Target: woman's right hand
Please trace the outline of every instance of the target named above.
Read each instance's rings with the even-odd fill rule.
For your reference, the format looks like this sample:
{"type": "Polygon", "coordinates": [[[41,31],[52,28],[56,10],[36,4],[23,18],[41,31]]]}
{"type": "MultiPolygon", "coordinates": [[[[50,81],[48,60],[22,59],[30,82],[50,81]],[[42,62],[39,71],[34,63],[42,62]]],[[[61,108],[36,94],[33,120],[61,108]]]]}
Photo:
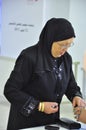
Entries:
{"type": "Polygon", "coordinates": [[[47,114],[49,114],[56,113],[58,110],[58,103],[54,102],[43,102],[44,104],[44,111],[43,112],[47,114]]]}

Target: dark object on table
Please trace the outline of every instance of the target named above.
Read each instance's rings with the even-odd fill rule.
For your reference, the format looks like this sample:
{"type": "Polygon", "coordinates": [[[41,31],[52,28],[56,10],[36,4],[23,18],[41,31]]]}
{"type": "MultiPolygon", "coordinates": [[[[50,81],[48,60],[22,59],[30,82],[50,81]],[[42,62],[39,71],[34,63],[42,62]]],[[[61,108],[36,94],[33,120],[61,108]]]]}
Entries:
{"type": "Polygon", "coordinates": [[[77,129],[81,128],[81,124],[77,122],[67,118],[61,118],[58,122],[57,124],[62,127],[69,129],[77,129]]]}
{"type": "Polygon", "coordinates": [[[58,126],[46,125],[45,128],[47,130],[59,130],[59,127],[58,126]]]}

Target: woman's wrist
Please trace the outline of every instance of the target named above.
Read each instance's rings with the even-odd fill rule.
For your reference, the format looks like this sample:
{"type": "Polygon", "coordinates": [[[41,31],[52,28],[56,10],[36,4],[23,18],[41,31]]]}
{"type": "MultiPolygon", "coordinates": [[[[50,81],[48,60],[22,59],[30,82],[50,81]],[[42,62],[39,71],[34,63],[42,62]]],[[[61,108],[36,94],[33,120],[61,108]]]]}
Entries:
{"type": "Polygon", "coordinates": [[[40,102],[39,105],[38,110],[42,112],[44,112],[44,102],[40,102]]]}

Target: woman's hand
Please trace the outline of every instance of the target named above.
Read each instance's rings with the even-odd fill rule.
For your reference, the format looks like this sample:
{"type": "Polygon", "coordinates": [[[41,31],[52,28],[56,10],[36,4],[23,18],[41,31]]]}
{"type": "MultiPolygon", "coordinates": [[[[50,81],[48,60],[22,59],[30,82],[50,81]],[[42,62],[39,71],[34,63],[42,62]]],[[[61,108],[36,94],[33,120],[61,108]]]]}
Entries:
{"type": "Polygon", "coordinates": [[[81,97],[77,96],[76,95],[73,99],[72,106],[73,104],[73,107],[79,106],[80,107],[85,107],[86,103],[85,102],[81,97]]]}
{"type": "Polygon", "coordinates": [[[43,112],[47,114],[49,114],[56,113],[58,110],[58,103],[54,102],[43,102],[44,106],[44,111],[43,112]]]}
{"type": "Polygon", "coordinates": [[[86,123],[86,111],[85,106],[86,108],[86,102],[81,98],[77,96],[75,98],[74,96],[73,102],[74,103],[72,103],[74,108],[73,109],[75,117],[77,121],[82,121],[80,122],[86,123]]]}

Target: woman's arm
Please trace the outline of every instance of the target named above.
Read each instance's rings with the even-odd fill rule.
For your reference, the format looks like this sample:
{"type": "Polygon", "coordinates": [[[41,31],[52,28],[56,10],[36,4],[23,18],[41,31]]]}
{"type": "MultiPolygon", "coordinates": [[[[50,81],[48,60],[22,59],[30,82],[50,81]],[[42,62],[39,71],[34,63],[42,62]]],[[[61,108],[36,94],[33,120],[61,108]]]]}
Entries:
{"type": "Polygon", "coordinates": [[[22,112],[22,114],[26,115],[27,117],[30,114],[33,109],[36,109],[34,108],[39,106],[37,106],[39,103],[39,101],[38,101],[28,93],[26,91],[29,87],[29,83],[32,77],[33,65],[32,61],[31,60],[26,53],[24,53],[22,52],[17,59],[13,70],[10,75],[8,80],[7,81],[5,85],[4,92],[5,97],[7,98],[10,103],[16,107],[16,109],[17,109],[22,112]]]}
{"type": "Polygon", "coordinates": [[[73,73],[72,64],[72,60],[71,55],[69,58],[68,56],[67,62],[68,60],[69,74],[69,82],[67,88],[66,93],[65,93],[67,97],[72,103],[73,107],[78,106],[84,106],[84,100],[83,100],[81,91],[79,86],[78,86],[73,73]]]}
{"type": "Polygon", "coordinates": [[[67,89],[65,95],[66,93],[67,98],[72,102],[74,97],[77,96],[82,98],[82,93],[81,95],[80,87],[78,86],[76,81],[74,75],[72,67],[72,59],[70,55],[67,60],[69,68],[70,68],[69,75],[69,81],[67,89]]]}

